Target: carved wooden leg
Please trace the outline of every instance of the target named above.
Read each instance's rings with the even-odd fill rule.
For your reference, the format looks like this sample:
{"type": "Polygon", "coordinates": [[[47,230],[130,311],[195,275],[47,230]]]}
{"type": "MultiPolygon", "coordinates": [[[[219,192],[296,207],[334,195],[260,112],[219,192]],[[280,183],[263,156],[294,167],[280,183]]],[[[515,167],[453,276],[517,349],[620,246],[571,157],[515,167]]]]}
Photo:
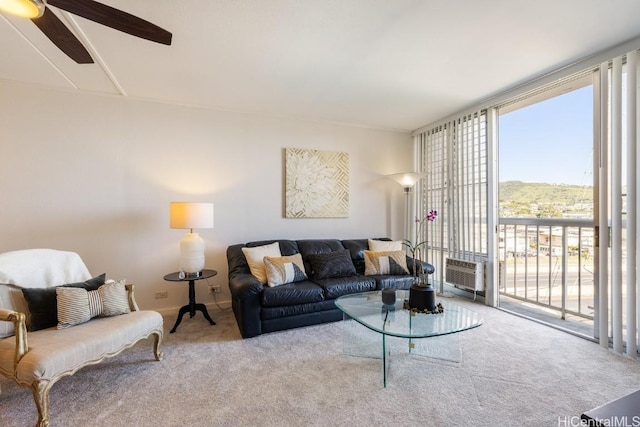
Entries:
{"type": "Polygon", "coordinates": [[[164,357],[164,353],[159,349],[162,339],[162,331],[161,331],[154,333],[154,352],[155,358],[157,361],[161,361],[164,357]]]}
{"type": "Polygon", "coordinates": [[[49,381],[37,381],[32,386],[32,391],[35,403],[39,414],[38,421],[35,427],[47,427],[49,424],[49,393],[50,385],[49,381]]]}

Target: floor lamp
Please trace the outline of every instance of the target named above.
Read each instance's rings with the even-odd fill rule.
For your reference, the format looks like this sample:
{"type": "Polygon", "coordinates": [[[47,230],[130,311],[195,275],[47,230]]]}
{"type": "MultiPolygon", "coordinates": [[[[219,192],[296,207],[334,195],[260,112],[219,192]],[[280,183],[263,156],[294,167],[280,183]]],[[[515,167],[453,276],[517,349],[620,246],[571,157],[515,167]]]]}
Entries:
{"type": "Polygon", "coordinates": [[[411,222],[412,216],[410,206],[410,195],[416,183],[426,175],[426,173],[414,172],[410,172],[406,173],[399,173],[388,175],[386,176],[403,186],[405,197],[405,213],[404,236],[405,240],[411,240],[411,222]]]}

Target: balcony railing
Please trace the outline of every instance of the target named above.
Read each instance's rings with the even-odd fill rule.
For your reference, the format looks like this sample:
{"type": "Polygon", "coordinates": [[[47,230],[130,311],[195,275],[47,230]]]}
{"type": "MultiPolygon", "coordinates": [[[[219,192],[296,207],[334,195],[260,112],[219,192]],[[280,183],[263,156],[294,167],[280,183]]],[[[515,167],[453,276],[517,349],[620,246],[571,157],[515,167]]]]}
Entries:
{"type": "Polygon", "coordinates": [[[594,294],[594,228],[592,220],[571,219],[499,218],[500,294],[502,295],[557,311],[563,320],[567,314],[593,320],[594,294]]]}

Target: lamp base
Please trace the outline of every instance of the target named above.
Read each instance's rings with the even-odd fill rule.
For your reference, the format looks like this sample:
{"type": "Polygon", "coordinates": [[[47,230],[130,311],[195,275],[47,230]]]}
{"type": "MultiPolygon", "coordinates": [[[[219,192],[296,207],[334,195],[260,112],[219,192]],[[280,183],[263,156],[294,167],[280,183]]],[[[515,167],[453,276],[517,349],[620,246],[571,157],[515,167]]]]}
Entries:
{"type": "Polygon", "coordinates": [[[198,278],[201,277],[202,273],[202,271],[198,272],[184,272],[184,275],[186,279],[194,278],[198,278]]]}
{"type": "Polygon", "coordinates": [[[180,268],[185,274],[185,276],[196,275],[191,277],[198,277],[205,265],[205,256],[204,251],[205,247],[204,240],[196,233],[191,232],[186,234],[180,243],[180,268]]]}

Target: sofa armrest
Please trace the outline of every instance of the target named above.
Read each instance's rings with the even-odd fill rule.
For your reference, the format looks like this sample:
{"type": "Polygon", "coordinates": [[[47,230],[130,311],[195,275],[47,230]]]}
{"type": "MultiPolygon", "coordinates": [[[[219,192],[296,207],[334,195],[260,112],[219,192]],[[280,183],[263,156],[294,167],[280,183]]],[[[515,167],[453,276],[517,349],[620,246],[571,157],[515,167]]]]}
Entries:
{"type": "Polygon", "coordinates": [[[126,283],[125,288],[127,290],[129,307],[131,311],[139,311],[139,308],[136,301],[135,300],[134,289],[134,285],[132,284],[127,284],[126,283]]]}
{"type": "MultiPolygon", "coordinates": [[[[416,259],[415,262],[416,266],[418,266],[420,262],[422,265],[422,270],[428,275],[432,274],[436,271],[435,270],[434,266],[429,263],[425,261],[421,261],[416,259]]],[[[414,268],[414,258],[407,256],[406,261],[411,275],[415,275],[414,268]]]]}
{"type": "Polygon", "coordinates": [[[264,284],[263,286],[256,277],[250,274],[238,274],[231,277],[229,281],[229,285],[232,296],[236,296],[241,299],[248,298],[261,294],[264,288],[264,284]]]}
{"type": "Polygon", "coordinates": [[[252,274],[241,273],[229,276],[229,287],[231,294],[232,306],[242,337],[247,338],[261,334],[261,297],[264,287],[252,274]]]}
{"type": "Polygon", "coordinates": [[[5,321],[10,321],[14,323],[15,331],[15,337],[16,343],[14,357],[14,364],[13,371],[15,372],[17,366],[22,357],[28,352],[28,347],[26,325],[26,315],[23,313],[4,309],[0,309],[0,320],[5,321]]]}

